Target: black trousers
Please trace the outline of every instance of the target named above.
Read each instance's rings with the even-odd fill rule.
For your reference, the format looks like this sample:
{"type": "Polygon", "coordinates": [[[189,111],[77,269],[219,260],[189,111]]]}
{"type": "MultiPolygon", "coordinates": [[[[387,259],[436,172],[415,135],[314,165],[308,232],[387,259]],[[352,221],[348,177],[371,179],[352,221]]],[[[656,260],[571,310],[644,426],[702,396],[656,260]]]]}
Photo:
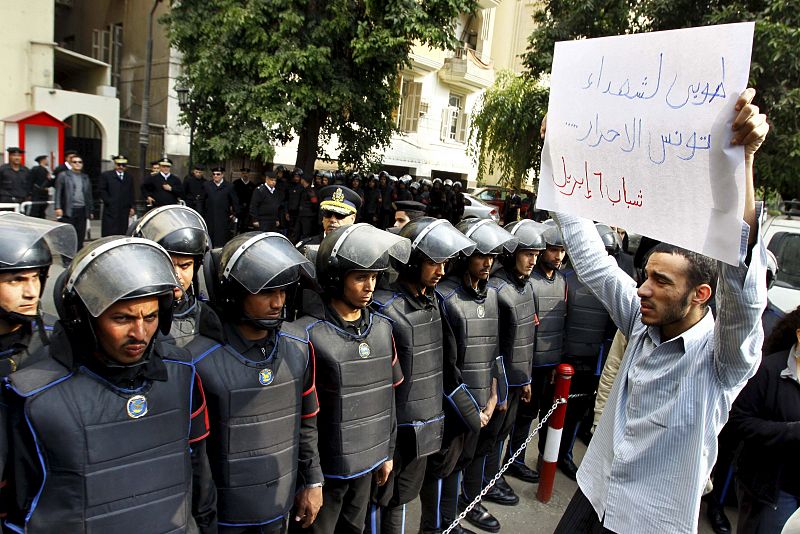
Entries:
{"type": "Polygon", "coordinates": [[[287,531],[287,519],[286,518],[266,525],[256,526],[248,526],[238,527],[218,525],[218,534],[285,534],[287,531]]]}
{"type": "Polygon", "coordinates": [[[292,521],[290,532],[306,532],[314,534],[362,534],[364,529],[366,515],[368,510],[372,480],[372,472],[350,479],[338,479],[326,478],[323,488],[323,504],[313,524],[307,529],[296,526],[296,522],[292,521]]]}
{"type": "MultiPolygon", "coordinates": [[[[483,472],[483,483],[484,487],[499,471],[500,464],[505,446],[505,442],[509,437],[516,421],[519,407],[522,403],[520,398],[521,392],[521,387],[510,387],[507,403],[508,405],[507,411],[502,414],[498,414],[504,416],[498,435],[492,448],[486,457],[485,466],[483,472]]],[[[509,456],[515,451],[510,451],[509,456]]]]}
{"type": "Polygon", "coordinates": [[[597,516],[596,512],[587,498],[578,487],[563,515],[553,534],[614,534],[614,532],[604,527],[602,522],[597,516]]]}
{"type": "Polygon", "coordinates": [[[415,457],[416,449],[413,442],[409,444],[407,440],[403,439],[402,426],[398,434],[398,439],[393,460],[393,469],[386,484],[382,487],[374,486],[373,497],[367,520],[365,532],[369,534],[401,534],[403,530],[405,511],[405,505],[413,500],[419,495],[424,480],[427,462],[427,457],[415,457]]]}
{"type": "MultiPolygon", "coordinates": [[[[531,393],[531,401],[527,403],[519,403],[517,411],[517,415],[511,431],[506,459],[521,446],[529,434],[533,421],[540,417],[540,411],[547,412],[552,404],[552,387],[551,383],[554,367],[534,367],[532,372],[531,393]]],[[[516,463],[525,464],[526,453],[528,448],[517,458],[516,463]]],[[[541,435],[538,441],[543,442],[541,435]]]]}
{"type": "Polygon", "coordinates": [[[87,209],[84,207],[80,208],[73,208],[72,213],[70,217],[64,216],[59,221],[70,224],[75,228],[77,235],[77,249],[80,250],[83,246],[86,233],[87,221],[87,209]]]}
{"type": "Polygon", "coordinates": [[[421,510],[421,532],[426,533],[444,530],[455,518],[457,514],[457,504],[459,492],[459,482],[462,468],[471,461],[478,439],[478,433],[468,433],[464,431],[458,432],[451,429],[446,418],[445,433],[442,449],[428,458],[424,481],[420,492],[421,510]]]}

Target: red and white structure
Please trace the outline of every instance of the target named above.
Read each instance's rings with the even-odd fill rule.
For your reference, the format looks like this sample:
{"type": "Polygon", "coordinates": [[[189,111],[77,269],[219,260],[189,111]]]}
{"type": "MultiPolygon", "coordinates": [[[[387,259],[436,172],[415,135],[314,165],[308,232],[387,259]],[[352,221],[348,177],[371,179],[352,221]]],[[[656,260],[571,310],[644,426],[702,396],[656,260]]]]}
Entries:
{"type": "MultiPolygon", "coordinates": [[[[540,479],[537,492],[537,499],[543,503],[548,503],[552,495],[554,481],[567,406],[566,402],[557,407],[549,419],[547,436],[540,471],[540,479]]],[[[556,369],[553,403],[559,399],[567,399],[574,370],[572,366],[567,364],[560,364],[556,369]]]]}

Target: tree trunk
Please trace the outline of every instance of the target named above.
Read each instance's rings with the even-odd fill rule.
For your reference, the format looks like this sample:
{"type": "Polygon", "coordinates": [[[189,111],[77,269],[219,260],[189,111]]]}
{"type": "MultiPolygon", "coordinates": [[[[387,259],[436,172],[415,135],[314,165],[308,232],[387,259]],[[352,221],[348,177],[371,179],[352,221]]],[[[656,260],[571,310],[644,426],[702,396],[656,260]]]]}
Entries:
{"type": "Polygon", "coordinates": [[[300,167],[309,177],[313,172],[317,157],[319,146],[320,131],[324,121],[324,114],[318,110],[312,110],[305,118],[302,129],[299,135],[297,156],[295,165],[300,167]]]}

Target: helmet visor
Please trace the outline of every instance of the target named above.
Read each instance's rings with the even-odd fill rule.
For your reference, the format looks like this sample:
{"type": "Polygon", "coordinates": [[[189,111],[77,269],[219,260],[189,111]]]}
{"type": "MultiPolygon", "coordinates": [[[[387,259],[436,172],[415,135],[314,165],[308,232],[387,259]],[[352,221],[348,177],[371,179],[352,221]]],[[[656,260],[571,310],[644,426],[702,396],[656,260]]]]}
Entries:
{"type": "MultiPolygon", "coordinates": [[[[365,270],[369,270],[387,254],[399,262],[404,263],[408,261],[411,250],[411,243],[407,238],[378,229],[366,223],[345,226],[341,232],[337,231],[328,237],[335,240],[330,255],[331,261],[335,257],[346,260],[358,267],[365,270]]],[[[320,250],[324,249],[321,245],[320,250]]]]}
{"type": "Polygon", "coordinates": [[[460,253],[470,256],[477,246],[473,241],[460,232],[445,219],[438,219],[423,229],[417,237],[419,241],[415,240],[411,242],[416,244],[415,248],[436,263],[444,262],[460,253]]]}
{"type": "Polygon", "coordinates": [[[181,287],[176,277],[175,269],[169,256],[164,249],[155,243],[141,239],[128,238],[113,240],[95,248],[85,255],[80,255],[73,264],[66,286],[66,290],[74,289],[92,316],[96,318],[114,303],[124,298],[131,298],[161,294],[181,287]]]}
{"type": "Polygon", "coordinates": [[[31,217],[16,213],[11,212],[0,215],[0,233],[3,237],[0,241],[0,265],[13,266],[19,262],[33,246],[37,244],[40,239],[44,239],[52,255],[62,255],[70,258],[74,257],[77,247],[77,235],[73,225],[31,217]]]}
{"type": "Polygon", "coordinates": [[[546,248],[544,240],[542,236],[543,231],[549,227],[541,223],[527,219],[524,219],[504,227],[518,239],[518,249],[529,249],[542,250],[546,248]]]}
{"type": "Polygon", "coordinates": [[[207,233],[206,223],[198,212],[188,207],[179,205],[171,205],[158,208],[149,212],[136,224],[133,235],[138,237],[142,237],[160,243],[165,237],[179,229],[195,228],[207,233]]]}
{"type": "Polygon", "coordinates": [[[301,253],[282,235],[275,233],[263,233],[255,236],[235,249],[226,263],[222,275],[226,278],[230,277],[234,279],[253,295],[264,289],[281,287],[298,280],[300,275],[304,275],[310,279],[315,277],[314,265],[301,253]],[[298,275],[289,280],[283,275],[294,268],[298,275]]]}
{"type": "Polygon", "coordinates": [[[504,251],[511,252],[515,250],[518,241],[516,237],[492,221],[488,220],[481,220],[466,232],[469,238],[473,240],[476,244],[476,252],[483,254],[498,254],[504,251]]]}

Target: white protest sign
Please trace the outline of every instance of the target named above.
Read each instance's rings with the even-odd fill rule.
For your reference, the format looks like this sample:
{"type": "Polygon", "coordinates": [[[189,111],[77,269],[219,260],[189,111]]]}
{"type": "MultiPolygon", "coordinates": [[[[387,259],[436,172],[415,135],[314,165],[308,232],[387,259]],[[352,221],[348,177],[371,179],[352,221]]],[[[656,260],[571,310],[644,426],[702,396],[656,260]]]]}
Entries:
{"type": "Polygon", "coordinates": [[[543,150],[537,208],[573,213],[692,250],[734,265],[738,263],[744,195],[744,148],[730,145],[736,98],[747,87],[754,23],[724,25],[556,43],[553,62],[546,138],[543,150]]]}

